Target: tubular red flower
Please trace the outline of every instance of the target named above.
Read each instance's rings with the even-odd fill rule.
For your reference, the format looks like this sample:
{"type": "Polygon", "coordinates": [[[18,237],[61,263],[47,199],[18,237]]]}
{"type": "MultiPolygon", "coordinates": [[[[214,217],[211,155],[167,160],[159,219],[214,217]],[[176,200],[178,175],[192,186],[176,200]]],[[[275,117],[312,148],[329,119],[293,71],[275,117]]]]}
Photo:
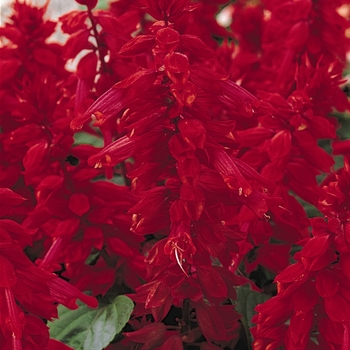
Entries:
{"type": "Polygon", "coordinates": [[[165,334],[166,328],[163,323],[151,323],[136,331],[132,332],[127,332],[123,333],[124,336],[136,343],[144,344],[143,347],[146,350],[150,350],[163,342],[163,338],[165,334]]]}
{"type": "Polygon", "coordinates": [[[127,136],[125,136],[113,142],[98,153],[94,155],[89,157],[88,161],[89,165],[93,165],[97,168],[104,166],[113,166],[130,157],[133,155],[135,147],[135,143],[132,139],[127,136]]]}
{"type": "Polygon", "coordinates": [[[53,299],[71,309],[75,309],[79,307],[76,304],[76,300],[79,299],[87,305],[92,308],[96,308],[98,305],[98,301],[93,297],[82,293],[78,289],[62,279],[55,276],[55,277],[48,281],[48,285],[50,289],[50,294],[53,299]]]}
{"type": "Polygon", "coordinates": [[[269,113],[269,105],[263,102],[261,102],[254,96],[246,90],[235,83],[229,80],[224,80],[219,82],[222,90],[222,94],[220,97],[221,101],[235,112],[240,115],[247,117],[251,117],[261,109],[269,113]]]}
{"type": "Polygon", "coordinates": [[[243,176],[235,164],[232,160],[223,149],[216,149],[214,148],[209,150],[210,160],[215,169],[218,171],[223,178],[225,182],[230,189],[238,191],[238,194],[241,195],[247,196],[252,193],[252,189],[250,185],[247,181],[243,176]]]}
{"type": "Polygon", "coordinates": [[[62,246],[64,242],[63,237],[57,237],[53,242],[50,248],[43,259],[40,261],[39,266],[41,268],[45,270],[47,270],[49,266],[53,261],[57,255],[62,249],[62,246]]]}
{"type": "Polygon", "coordinates": [[[71,123],[71,128],[74,130],[80,129],[83,127],[84,123],[91,119],[92,115],[96,118],[96,122],[99,123],[103,122],[117,115],[125,106],[123,103],[123,99],[125,96],[125,90],[115,89],[112,88],[106,92],[101,96],[99,100],[92,104],[88,110],[83,114],[73,119],[71,123]]]}
{"type": "Polygon", "coordinates": [[[14,348],[17,349],[22,349],[21,343],[22,333],[22,326],[20,323],[21,313],[23,319],[23,313],[19,311],[19,309],[17,305],[16,304],[14,296],[12,291],[11,288],[5,288],[5,294],[7,305],[10,320],[13,339],[14,348]]]}
{"type": "Polygon", "coordinates": [[[0,190],[0,262],[4,267],[0,274],[0,341],[5,349],[68,349],[63,344],[50,340],[45,322],[57,317],[57,304],[62,304],[74,309],[79,298],[89,306],[97,307],[97,300],[80,292],[89,289],[95,295],[127,289],[136,305],[128,327],[133,328],[108,349],[141,347],[145,350],[198,346],[204,349],[234,348],[242,334],[234,304],[242,305],[241,295],[251,291],[235,288],[247,284],[258,293],[257,283],[270,295],[265,269],[276,274],[277,295],[256,307],[253,348],[261,350],[283,347],[287,349],[329,348],[349,350],[350,274],[349,143],[337,141],[337,122],[327,115],[334,110],[345,111],[350,103],[338,85],[345,83],[342,73],[349,40],[345,35],[349,27],[347,0],[321,1],[236,1],[226,6],[224,0],[156,0],[114,1],[108,10],[92,12],[97,0],[76,0],[88,8],[61,16],[62,29],[69,37],[64,45],[48,41],[57,23],[43,19],[47,5],[40,9],[15,0],[13,14],[2,29],[0,96],[1,150],[0,179],[3,186],[18,191],[0,190]],[[344,168],[333,172],[333,158],[319,146],[320,139],[333,139],[333,154],[345,154],[344,168]],[[325,217],[310,219],[296,195],[315,206],[325,217]],[[229,32],[216,21],[218,13],[233,16],[229,32]],[[74,73],[66,70],[67,58],[78,62],[74,73]],[[290,265],[293,244],[302,246],[293,256],[295,263],[290,265]],[[102,144],[103,149],[82,143],[82,139],[102,144]],[[321,172],[328,175],[320,186],[316,178],[321,172]]]}

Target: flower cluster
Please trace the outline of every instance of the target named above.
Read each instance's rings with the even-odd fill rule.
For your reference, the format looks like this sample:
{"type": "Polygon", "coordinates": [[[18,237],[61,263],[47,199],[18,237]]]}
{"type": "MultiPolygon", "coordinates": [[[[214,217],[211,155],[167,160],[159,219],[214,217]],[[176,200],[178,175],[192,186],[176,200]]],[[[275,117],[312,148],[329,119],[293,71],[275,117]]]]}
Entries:
{"type": "Polygon", "coordinates": [[[244,348],[263,349],[350,349],[350,144],[338,136],[339,122],[332,112],[349,110],[350,103],[340,87],[350,45],[350,7],[347,0],[252,1],[248,0],[120,0],[110,1],[109,9],[97,9],[98,0],[75,0],[82,7],[59,18],[60,29],[68,38],[63,45],[52,40],[58,23],[45,19],[46,6],[40,8],[15,0],[12,15],[1,29],[0,123],[1,127],[0,194],[1,203],[0,284],[0,342],[5,350],[38,349],[68,350],[67,345],[50,338],[46,322],[58,318],[58,304],[75,310],[77,298],[92,308],[107,294],[126,294],[135,304],[131,318],[123,332],[106,349],[178,350],[182,348],[206,350],[244,348]],[[258,306],[249,331],[240,296],[245,287],[271,298],[258,306]],[[319,209],[320,216],[310,219],[301,201],[319,209]],[[333,154],[320,147],[323,139],[332,140],[333,154]],[[335,168],[334,155],[344,156],[344,164],[335,168]],[[228,16],[225,26],[216,19],[218,14],[228,16]],[[327,175],[320,185],[318,175],[327,175]],[[277,288],[269,281],[275,277],[277,288]]]}
{"type": "Polygon", "coordinates": [[[339,173],[333,175],[326,179],[322,187],[323,193],[319,201],[319,207],[326,219],[312,218],[312,235],[301,242],[303,248],[293,256],[297,262],[276,276],[278,295],[257,307],[258,315],[252,320],[259,325],[252,330],[256,339],[254,345],[256,349],[265,349],[272,346],[277,347],[284,345],[288,349],[298,348],[305,349],[318,349],[317,342],[321,348],[349,349],[350,343],[349,332],[350,322],[350,301],[349,294],[350,290],[349,275],[349,210],[350,170],[348,161],[346,161],[345,166],[339,173]],[[289,326],[285,325],[289,319],[289,326]]]}

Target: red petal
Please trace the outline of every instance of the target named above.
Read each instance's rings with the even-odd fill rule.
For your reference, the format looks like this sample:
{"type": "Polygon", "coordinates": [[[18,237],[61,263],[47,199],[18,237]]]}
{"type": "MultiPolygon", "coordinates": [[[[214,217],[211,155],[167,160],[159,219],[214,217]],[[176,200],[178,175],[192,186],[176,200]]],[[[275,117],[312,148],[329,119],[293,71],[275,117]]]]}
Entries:
{"type": "Polygon", "coordinates": [[[168,18],[181,14],[185,9],[186,5],[188,4],[188,0],[161,0],[163,1],[155,0],[147,0],[147,3],[149,7],[148,11],[152,16],[158,20],[163,20],[165,15],[168,18]]]}
{"type": "Polygon", "coordinates": [[[156,43],[154,35],[140,35],[132,39],[122,47],[118,53],[118,55],[124,56],[127,57],[131,57],[135,55],[141,54],[145,52],[155,46],[156,43]]]}
{"type": "Polygon", "coordinates": [[[173,335],[168,338],[159,349],[160,350],[178,350],[183,348],[183,343],[181,337],[178,335],[173,335]]]}
{"type": "Polygon", "coordinates": [[[0,227],[6,230],[9,234],[13,240],[17,241],[17,245],[18,244],[24,248],[27,245],[32,245],[32,242],[34,233],[36,233],[37,229],[29,229],[23,226],[12,220],[8,219],[4,219],[0,220],[0,227]]]}
{"type": "Polygon", "coordinates": [[[17,281],[17,277],[16,276],[14,267],[10,261],[0,255],[0,287],[5,288],[9,288],[15,285],[17,281]]]}
{"type": "Polygon", "coordinates": [[[122,90],[117,90],[112,88],[108,90],[93,103],[84,114],[79,115],[72,120],[70,126],[74,130],[81,129],[86,121],[90,120],[93,114],[99,120],[105,121],[117,115],[124,107],[124,102],[125,92],[122,90]]]}
{"type": "Polygon", "coordinates": [[[183,185],[180,190],[180,197],[183,201],[183,205],[185,210],[187,214],[191,220],[198,221],[204,209],[205,201],[205,197],[201,189],[195,187],[183,185]]]}
{"type": "Polygon", "coordinates": [[[70,196],[68,205],[70,210],[79,216],[81,216],[86,213],[90,210],[90,206],[88,197],[86,195],[77,193],[70,196]]]}
{"type": "Polygon", "coordinates": [[[120,239],[116,237],[110,237],[112,238],[107,238],[107,247],[119,256],[127,257],[131,258],[136,255],[135,254],[135,253],[129,245],[121,239],[120,239]]]}
{"type": "Polygon", "coordinates": [[[220,76],[210,69],[204,66],[198,65],[191,65],[191,80],[198,86],[204,90],[212,93],[217,95],[222,93],[221,85],[219,81],[227,79],[228,77],[220,76]]]}
{"type": "Polygon", "coordinates": [[[326,251],[330,246],[329,236],[327,235],[322,235],[324,236],[313,237],[309,240],[303,248],[301,252],[301,255],[305,257],[313,257],[324,254],[326,251]]]}
{"type": "Polygon", "coordinates": [[[87,27],[85,23],[87,16],[88,16],[87,11],[76,10],[68,13],[60,17],[59,20],[61,24],[61,28],[63,32],[67,34],[71,34],[76,32],[79,30],[88,28],[87,27]]]}
{"type": "Polygon", "coordinates": [[[211,159],[211,162],[214,167],[220,174],[223,178],[227,185],[230,189],[238,191],[239,195],[243,194],[247,196],[252,193],[252,189],[250,185],[245,178],[244,178],[236,165],[229,155],[222,149],[210,149],[206,148],[211,159]]]}
{"type": "MultiPolygon", "coordinates": [[[[111,12],[103,11],[98,11],[95,15],[96,15],[96,19],[101,26],[104,30],[107,35],[105,35],[107,47],[108,45],[108,40],[112,40],[115,38],[108,38],[111,36],[119,36],[121,39],[128,31],[127,26],[131,26],[132,30],[130,31],[136,30],[132,22],[126,24],[125,22],[121,23],[121,18],[114,16],[111,12]]],[[[119,40],[118,41],[118,51],[120,47],[119,40]]],[[[129,15],[132,17],[132,11],[129,15]]],[[[109,47],[110,51],[113,47],[109,47]]]]}
{"type": "Polygon", "coordinates": [[[204,293],[206,295],[218,298],[227,297],[228,290],[226,284],[222,278],[219,273],[212,269],[208,268],[204,268],[198,267],[197,269],[198,277],[204,293]]]}
{"type": "Polygon", "coordinates": [[[302,264],[298,262],[298,263],[289,266],[283,271],[278,275],[276,276],[275,281],[278,282],[283,283],[287,283],[299,281],[306,278],[305,277],[306,273],[305,268],[302,264]]]}
{"type": "Polygon", "coordinates": [[[169,17],[172,17],[180,14],[189,7],[187,6],[190,0],[165,0],[164,3],[167,4],[166,9],[166,11],[169,15],[169,17]]]}
{"type": "MultiPolygon", "coordinates": [[[[123,335],[133,342],[136,343],[146,344],[148,345],[151,344],[156,345],[161,342],[164,337],[166,329],[166,326],[162,323],[152,323],[147,325],[140,329],[133,332],[127,332],[123,333],[123,335]]],[[[147,345],[147,350],[148,349],[152,349],[148,347],[147,345]]]]}
{"type": "Polygon", "coordinates": [[[165,300],[164,299],[163,304],[157,307],[155,307],[151,308],[151,312],[155,322],[161,322],[167,315],[173,304],[173,297],[169,294],[165,300]]]}
{"type": "Polygon", "coordinates": [[[146,2],[148,6],[147,12],[153,17],[158,20],[163,20],[164,18],[163,13],[163,9],[160,7],[162,3],[157,0],[147,0],[146,2]]]}
{"type": "Polygon", "coordinates": [[[253,127],[255,128],[250,128],[245,130],[239,131],[237,131],[238,136],[239,134],[240,139],[240,143],[241,147],[251,147],[260,145],[262,142],[266,140],[271,138],[273,134],[273,131],[269,129],[262,127],[253,127]]]}
{"type": "Polygon", "coordinates": [[[189,67],[189,64],[187,56],[181,53],[177,52],[169,54],[164,57],[164,63],[166,70],[172,73],[181,73],[187,71],[189,67]]]}
{"type": "Polygon", "coordinates": [[[60,222],[57,226],[55,230],[52,234],[52,237],[58,237],[63,236],[70,237],[74,236],[77,232],[78,228],[80,224],[80,220],[77,218],[71,218],[60,222]]]}
{"type": "Polygon", "coordinates": [[[260,102],[259,100],[246,90],[235,83],[229,80],[225,80],[220,82],[222,90],[222,96],[220,96],[220,100],[226,105],[230,108],[237,113],[246,117],[252,117],[257,111],[260,107],[266,108],[265,107],[264,103],[260,102]]]}
{"type": "Polygon", "coordinates": [[[296,313],[301,312],[308,312],[314,308],[319,299],[319,296],[315,288],[315,282],[309,279],[297,290],[293,292],[292,298],[293,308],[296,313]]]}
{"type": "Polygon", "coordinates": [[[183,162],[184,161],[188,158],[193,159],[194,157],[193,152],[194,154],[193,145],[185,141],[183,137],[179,134],[174,134],[171,138],[169,142],[169,149],[174,158],[178,160],[183,162]]]}
{"type": "Polygon", "coordinates": [[[90,52],[81,59],[78,64],[76,74],[78,78],[82,79],[86,78],[95,77],[96,73],[97,63],[98,59],[96,53],[94,52],[90,52]]]}
{"type": "Polygon", "coordinates": [[[60,188],[64,180],[65,179],[61,176],[56,175],[52,175],[47,177],[46,177],[41,181],[37,187],[37,191],[45,191],[49,190],[49,192],[53,192],[51,191],[60,188]]]}
{"type": "Polygon", "coordinates": [[[133,155],[135,146],[133,140],[126,136],[125,136],[113,142],[98,153],[88,158],[88,165],[98,167],[107,166],[113,166],[130,157],[133,155]]]}
{"type": "Polygon", "coordinates": [[[166,73],[171,80],[176,84],[182,85],[186,82],[190,75],[189,64],[187,56],[178,52],[174,52],[165,56],[164,61],[164,65],[166,73]]]}
{"type": "Polygon", "coordinates": [[[293,50],[300,51],[302,48],[306,43],[309,37],[309,25],[308,21],[299,21],[291,27],[285,40],[285,43],[288,48],[293,50]]]}
{"type": "Polygon", "coordinates": [[[344,328],[343,324],[339,322],[335,322],[327,318],[323,318],[319,320],[318,324],[318,328],[320,332],[325,339],[332,342],[333,343],[341,345],[343,341],[344,333],[344,328]]]}
{"type": "Polygon", "coordinates": [[[273,137],[271,141],[270,145],[268,149],[268,153],[270,157],[271,160],[275,160],[277,158],[282,158],[286,157],[290,154],[292,146],[292,137],[290,131],[286,130],[282,130],[273,137]]]}
{"type": "Polygon", "coordinates": [[[197,90],[196,86],[192,83],[188,81],[186,81],[183,86],[179,87],[175,84],[170,85],[171,89],[170,90],[178,102],[180,106],[188,106],[190,107],[196,98],[197,94],[197,90]]]}
{"type": "Polygon", "coordinates": [[[67,59],[73,58],[80,52],[85,49],[89,49],[92,48],[92,44],[88,41],[90,34],[89,30],[84,28],[84,29],[78,31],[71,34],[68,40],[65,45],[64,50],[64,58],[67,59]]]}
{"type": "Polygon", "coordinates": [[[20,60],[14,59],[1,59],[0,64],[0,72],[1,70],[0,79],[0,83],[2,84],[9,80],[13,79],[15,76],[19,68],[22,64],[20,60]]]}
{"type": "Polygon", "coordinates": [[[16,193],[11,190],[12,189],[6,188],[0,188],[0,201],[2,205],[15,206],[19,205],[25,201],[27,200],[27,199],[16,193]]]}
{"type": "Polygon", "coordinates": [[[33,145],[27,152],[23,159],[23,165],[25,169],[25,173],[26,181],[30,182],[32,177],[36,175],[42,173],[37,170],[46,163],[45,159],[48,155],[50,151],[48,143],[44,141],[40,141],[33,145]]]}
{"type": "Polygon", "coordinates": [[[180,39],[179,33],[171,28],[168,27],[166,28],[159,29],[156,35],[156,40],[157,44],[159,47],[167,52],[171,52],[175,50],[179,43],[180,39]]]}
{"type": "Polygon", "coordinates": [[[206,136],[206,130],[202,122],[196,119],[180,119],[178,123],[178,126],[181,133],[184,139],[191,144],[192,144],[196,147],[203,149],[206,136]]]}
{"type": "Polygon", "coordinates": [[[75,287],[66,281],[54,275],[54,278],[48,281],[47,283],[50,289],[50,294],[55,301],[62,304],[68,308],[73,309],[79,308],[75,303],[78,298],[88,306],[92,308],[98,308],[98,301],[94,297],[84,294],[75,287]]]}
{"type": "Polygon", "coordinates": [[[205,59],[212,58],[215,56],[214,55],[210,48],[200,39],[196,36],[194,35],[184,34],[180,36],[181,44],[189,51],[197,57],[198,57],[205,59]]]}
{"type": "Polygon", "coordinates": [[[283,300],[280,296],[276,296],[269,299],[263,303],[256,306],[255,309],[259,314],[253,317],[252,322],[257,324],[261,324],[265,326],[271,326],[271,330],[272,332],[276,331],[277,333],[276,325],[284,323],[289,319],[292,310],[292,306],[289,299],[283,300]]]}
{"type": "Polygon", "coordinates": [[[58,64],[58,56],[52,51],[47,49],[41,48],[37,48],[33,50],[33,55],[35,60],[40,63],[47,66],[54,68],[56,68],[58,64]]]}
{"type": "MultiPolygon", "coordinates": [[[[195,186],[197,183],[199,176],[201,168],[200,163],[197,158],[192,159],[188,158],[187,158],[183,161],[179,161],[177,164],[179,177],[184,185],[191,186],[195,186]]],[[[206,198],[201,198],[204,199],[206,198]]]]}
{"type": "Polygon", "coordinates": [[[336,141],[332,142],[332,146],[333,152],[331,152],[335,155],[337,155],[350,154],[350,140],[345,140],[341,141],[336,141]]]}
{"type": "Polygon", "coordinates": [[[262,185],[272,192],[276,189],[276,187],[275,183],[263,177],[258,173],[250,166],[237,158],[231,158],[232,160],[240,171],[242,175],[248,178],[256,181],[262,185]]]}
{"type": "Polygon", "coordinates": [[[335,271],[329,270],[323,270],[318,273],[318,274],[316,278],[316,289],[319,295],[324,298],[328,298],[333,296],[339,289],[340,281],[335,271]]]}
{"type": "Polygon", "coordinates": [[[293,348],[306,349],[310,336],[310,329],[312,325],[314,314],[312,309],[310,312],[304,313],[299,312],[291,317],[290,324],[287,334],[291,337],[293,348]]]}
{"type": "Polygon", "coordinates": [[[165,301],[169,295],[170,291],[169,287],[164,286],[160,281],[154,284],[153,284],[149,291],[148,295],[146,299],[145,306],[147,309],[161,306],[165,301]]]}
{"type": "Polygon", "coordinates": [[[342,322],[349,321],[350,319],[350,301],[343,297],[340,293],[337,293],[332,297],[324,299],[324,302],[325,310],[327,314],[332,321],[338,322],[342,322]]]}
{"type": "Polygon", "coordinates": [[[13,292],[11,288],[5,288],[4,292],[7,306],[8,314],[8,325],[12,332],[12,342],[13,346],[12,349],[17,349],[21,350],[21,345],[20,347],[21,342],[23,325],[21,319],[23,320],[23,313],[20,309],[16,302],[13,292]]]}
{"type": "Polygon", "coordinates": [[[203,304],[196,304],[196,317],[200,328],[207,340],[215,340],[219,341],[221,340],[225,340],[226,334],[226,329],[224,323],[214,306],[211,306],[203,304]]]}

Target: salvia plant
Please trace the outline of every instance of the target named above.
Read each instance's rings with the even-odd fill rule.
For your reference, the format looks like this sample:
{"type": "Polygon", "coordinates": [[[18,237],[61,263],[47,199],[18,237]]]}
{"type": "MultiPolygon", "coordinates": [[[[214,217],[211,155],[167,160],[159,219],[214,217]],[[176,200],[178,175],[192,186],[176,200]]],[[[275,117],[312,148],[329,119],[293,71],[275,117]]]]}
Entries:
{"type": "Polygon", "coordinates": [[[350,350],[350,139],[349,107],[346,64],[350,49],[350,0],[112,0],[102,5],[95,0],[77,0],[76,9],[53,21],[46,14],[48,2],[42,7],[29,0],[15,0],[11,12],[0,29],[1,40],[0,91],[1,122],[0,199],[0,342],[2,350],[193,350],[246,349],[263,350],[350,350]],[[60,30],[61,40],[54,40],[60,30]]]}

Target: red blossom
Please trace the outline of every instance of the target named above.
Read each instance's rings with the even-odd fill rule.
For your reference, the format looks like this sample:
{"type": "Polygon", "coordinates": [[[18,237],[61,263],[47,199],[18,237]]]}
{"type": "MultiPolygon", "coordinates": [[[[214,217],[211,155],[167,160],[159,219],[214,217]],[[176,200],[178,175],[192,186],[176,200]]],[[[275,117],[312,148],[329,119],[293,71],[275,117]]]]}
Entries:
{"type": "Polygon", "coordinates": [[[349,350],[350,316],[350,173],[348,140],[339,139],[339,122],[333,111],[346,111],[350,105],[340,86],[344,86],[343,72],[349,45],[349,11],[347,1],[284,1],[166,0],[113,0],[105,10],[96,9],[97,0],[76,0],[83,8],[61,16],[57,22],[45,19],[48,3],[41,8],[15,0],[12,13],[1,29],[0,125],[0,185],[0,342],[5,350],[38,349],[69,350],[68,346],[50,338],[46,321],[55,321],[59,304],[75,310],[77,298],[90,307],[97,307],[97,296],[107,303],[114,294],[126,294],[136,303],[129,323],[106,349],[179,349],[185,347],[205,350],[232,349],[243,344],[254,349],[330,349],[349,350]],[[64,44],[53,42],[51,36],[59,22],[67,38],[64,44]],[[253,318],[249,319],[251,301],[264,299],[263,292],[270,296],[269,300],[256,306],[253,318]],[[332,156],[323,147],[324,139],[332,141],[332,156]],[[342,169],[334,159],[334,155],[345,156],[342,169]],[[324,217],[311,217],[310,204],[324,217]],[[318,175],[326,176],[320,185],[318,175]],[[248,330],[251,321],[256,325],[248,330]]]}
{"type": "MultiPolygon", "coordinates": [[[[29,230],[15,222],[7,219],[1,219],[2,233],[2,242],[0,246],[1,273],[0,280],[0,291],[3,299],[1,324],[2,330],[2,337],[7,348],[11,349],[10,341],[6,340],[12,337],[12,349],[19,349],[31,342],[36,349],[46,348],[49,336],[47,328],[39,317],[50,320],[57,315],[57,303],[61,303],[71,308],[75,308],[75,302],[78,298],[92,307],[97,307],[97,300],[82,293],[74,287],[54,274],[49,273],[34,265],[23,252],[23,243],[32,244],[31,236],[37,230],[29,230]],[[40,333],[40,345],[33,339],[40,333]]],[[[17,205],[24,199],[7,188],[0,190],[8,205],[17,205]]]]}

